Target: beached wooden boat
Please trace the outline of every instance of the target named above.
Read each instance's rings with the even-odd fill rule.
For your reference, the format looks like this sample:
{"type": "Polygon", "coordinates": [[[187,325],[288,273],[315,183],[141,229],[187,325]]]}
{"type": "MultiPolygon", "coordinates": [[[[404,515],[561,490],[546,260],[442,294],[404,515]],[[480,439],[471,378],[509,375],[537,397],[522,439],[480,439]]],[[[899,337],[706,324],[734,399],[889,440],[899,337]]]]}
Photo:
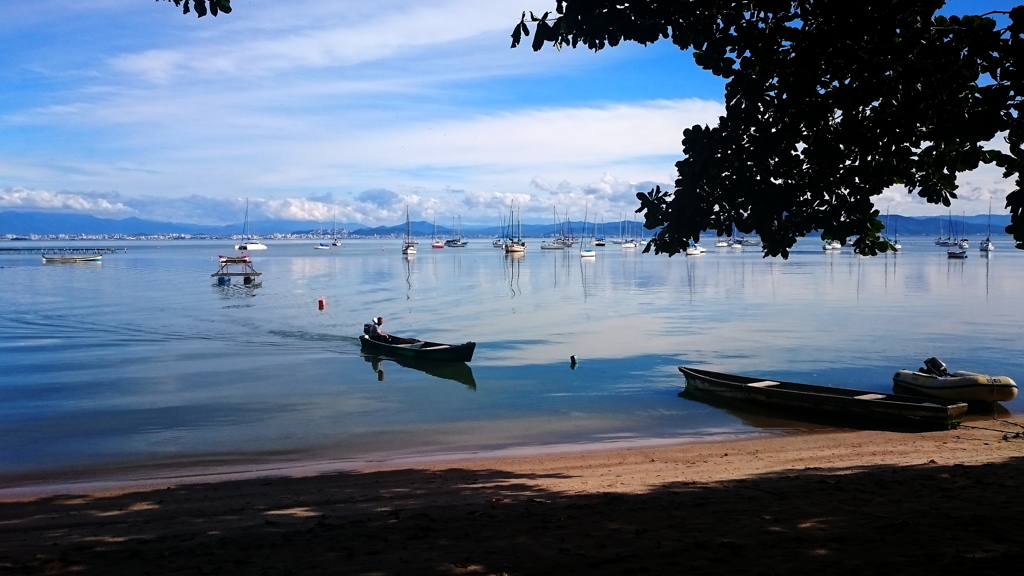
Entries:
{"type": "Polygon", "coordinates": [[[678,367],[686,378],[687,390],[693,389],[722,398],[758,404],[790,412],[810,413],[819,419],[829,417],[856,422],[861,421],[877,422],[914,428],[947,429],[959,426],[968,407],[966,403],[949,403],[912,396],[878,393],[825,386],[766,380],[758,378],[734,375],[693,368],[678,367]]]}
{"type": "Polygon", "coordinates": [[[372,340],[364,334],[359,337],[363,353],[370,353],[384,356],[414,358],[422,360],[427,360],[449,362],[470,362],[477,343],[471,341],[463,344],[454,345],[423,341],[407,344],[398,344],[394,345],[372,340]]]}

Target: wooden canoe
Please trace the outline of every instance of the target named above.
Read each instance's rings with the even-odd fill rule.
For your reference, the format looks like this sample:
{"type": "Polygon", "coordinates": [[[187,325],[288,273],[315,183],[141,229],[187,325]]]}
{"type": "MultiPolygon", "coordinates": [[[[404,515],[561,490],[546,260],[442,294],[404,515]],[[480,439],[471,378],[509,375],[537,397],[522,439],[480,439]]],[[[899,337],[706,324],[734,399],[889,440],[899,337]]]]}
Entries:
{"type": "Polygon", "coordinates": [[[102,261],[102,254],[96,254],[74,255],[71,254],[51,255],[43,254],[42,259],[44,263],[66,263],[89,262],[102,261]]]}
{"type": "Polygon", "coordinates": [[[364,335],[359,336],[362,352],[384,356],[413,358],[423,360],[427,360],[447,362],[470,362],[475,349],[476,343],[471,341],[463,344],[453,345],[433,342],[421,341],[411,344],[403,344],[393,345],[372,340],[364,335]]]}
{"type": "Polygon", "coordinates": [[[948,429],[958,427],[969,405],[961,402],[951,403],[912,396],[880,393],[816,385],[777,381],[721,373],[694,368],[678,367],[686,378],[686,387],[721,398],[757,404],[782,411],[809,414],[817,420],[832,418],[856,423],[861,422],[881,423],[911,428],[948,429]]]}

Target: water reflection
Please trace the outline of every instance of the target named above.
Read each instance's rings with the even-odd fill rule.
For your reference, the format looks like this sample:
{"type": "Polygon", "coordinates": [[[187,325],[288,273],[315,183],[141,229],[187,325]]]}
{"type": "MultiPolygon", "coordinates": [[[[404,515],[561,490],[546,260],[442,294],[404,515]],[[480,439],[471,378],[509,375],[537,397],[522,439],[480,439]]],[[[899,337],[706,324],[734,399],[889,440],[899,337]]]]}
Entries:
{"type": "Polygon", "coordinates": [[[525,253],[505,253],[504,257],[508,265],[507,270],[507,278],[509,286],[509,290],[510,294],[513,299],[518,295],[522,294],[523,291],[520,283],[522,264],[525,259],[525,253]]]}
{"type": "Polygon", "coordinates": [[[223,298],[251,298],[256,296],[256,290],[262,287],[262,282],[256,282],[248,284],[220,284],[215,282],[211,285],[218,294],[223,298]]]}
{"type": "Polygon", "coordinates": [[[779,410],[769,410],[755,404],[727,400],[720,397],[690,388],[687,388],[678,393],[678,397],[703,404],[722,410],[741,421],[744,425],[763,430],[796,429],[822,429],[832,427],[836,422],[827,423],[814,421],[790,419],[780,415],[779,410]]]}
{"type": "Polygon", "coordinates": [[[436,378],[454,381],[467,386],[472,390],[476,390],[476,382],[471,367],[465,362],[438,362],[397,357],[363,356],[364,360],[369,363],[376,375],[378,381],[386,381],[385,367],[389,361],[401,367],[421,372],[436,378]]]}
{"type": "Polygon", "coordinates": [[[406,269],[406,283],[407,285],[406,300],[410,300],[413,287],[411,280],[412,276],[412,265],[415,260],[415,254],[408,254],[403,257],[406,269]]]}

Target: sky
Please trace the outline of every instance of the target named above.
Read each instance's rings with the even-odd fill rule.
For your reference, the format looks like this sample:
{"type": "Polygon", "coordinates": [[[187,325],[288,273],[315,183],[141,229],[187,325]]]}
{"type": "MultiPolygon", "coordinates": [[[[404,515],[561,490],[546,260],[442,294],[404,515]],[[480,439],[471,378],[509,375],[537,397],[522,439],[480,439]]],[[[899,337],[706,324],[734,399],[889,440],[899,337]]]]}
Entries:
{"type": "MultiPolygon", "coordinates": [[[[378,0],[372,3],[343,0],[235,0],[232,14],[197,19],[169,3],[146,0],[39,0],[6,3],[0,28],[0,210],[57,211],[206,224],[239,223],[249,199],[251,217],[389,225],[403,221],[407,205],[414,219],[495,223],[514,200],[527,221],[548,221],[554,208],[573,217],[615,219],[636,209],[635,193],[674,182],[683,129],[696,124],[715,124],[723,109],[723,81],[697,67],[690,56],[664,41],[645,47],[630,43],[601,51],[510,48],[510,33],[523,10],[550,11],[554,0],[378,0]]],[[[996,169],[985,167],[960,177],[956,211],[987,213],[990,201],[999,213],[1012,186],[996,169]]],[[[908,215],[942,214],[947,212],[901,190],[888,190],[875,201],[879,210],[908,215]]],[[[948,4],[951,13],[1006,9],[1016,3],[964,0],[948,4]]]]}

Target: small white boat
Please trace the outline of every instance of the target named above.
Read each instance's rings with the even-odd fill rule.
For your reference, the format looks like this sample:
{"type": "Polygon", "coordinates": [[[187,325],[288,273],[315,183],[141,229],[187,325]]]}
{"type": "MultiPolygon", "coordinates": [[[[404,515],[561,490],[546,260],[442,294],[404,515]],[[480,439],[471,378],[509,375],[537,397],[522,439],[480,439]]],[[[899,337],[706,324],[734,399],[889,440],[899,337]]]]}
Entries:
{"type": "Polygon", "coordinates": [[[727,247],[730,245],[728,241],[723,239],[719,239],[719,240],[715,242],[714,246],[719,248],[723,247],[727,247]]]}
{"type": "Polygon", "coordinates": [[[947,250],[947,257],[951,259],[967,259],[967,254],[966,250],[958,250],[960,251],[952,250],[947,250]]]}
{"type": "Polygon", "coordinates": [[[591,248],[582,248],[580,251],[580,256],[585,258],[592,257],[596,257],[596,251],[591,248]]]}
{"type": "Polygon", "coordinates": [[[686,248],[685,253],[688,256],[696,256],[702,253],[699,247],[695,245],[691,245],[686,248]]]}
{"type": "Polygon", "coordinates": [[[969,247],[969,243],[967,239],[963,239],[959,242],[958,246],[962,249],[968,249],[969,247]]]}
{"type": "Polygon", "coordinates": [[[994,251],[994,244],[988,239],[980,242],[980,251],[987,252],[994,251]]]}
{"type": "Polygon", "coordinates": [[[552,242],[548,243],[541,244],[540,248],[543,250],[564,250],[566,246],[552,242]]]}
{"type": "Polygon", "coordinates": [[[326,243],[321,243],[315,246],[314,245],[314,249],[323,250],[329,250],[331,249],[331,245],[326,243]]]}
{"type": "Polygon", "coordinates": [[[948,372],[944,363],[936,358],[930,358],[925,361],[925,366],[913,371],[903,369],[896,372],[893,377],[894,387],[902,387],[918,393],[942,399],[967,402],[1003,402],[1012,400],[1017,396],[1018,388],[1014,380],[1005,376],[991,376],[964,371],[948,372]]]}
{"type": "Polygon", "coordinates": [[[637,243],[633,240],[625,240],[621,243],[622,248],[635,248],[637,247],[637,243]]]}
{"type": "Polygon", "coordinates": [[[831,242],[827,241],[825,241],[822,247],[823,251],[829,251],[833,250],[831,242]]]}
{"type": "Polygon", "coordinates": [[[497,248],[503,248],[505,243],[504,239],[499,238],[497,239],[492,240],[492,247],[497,248]]]}

